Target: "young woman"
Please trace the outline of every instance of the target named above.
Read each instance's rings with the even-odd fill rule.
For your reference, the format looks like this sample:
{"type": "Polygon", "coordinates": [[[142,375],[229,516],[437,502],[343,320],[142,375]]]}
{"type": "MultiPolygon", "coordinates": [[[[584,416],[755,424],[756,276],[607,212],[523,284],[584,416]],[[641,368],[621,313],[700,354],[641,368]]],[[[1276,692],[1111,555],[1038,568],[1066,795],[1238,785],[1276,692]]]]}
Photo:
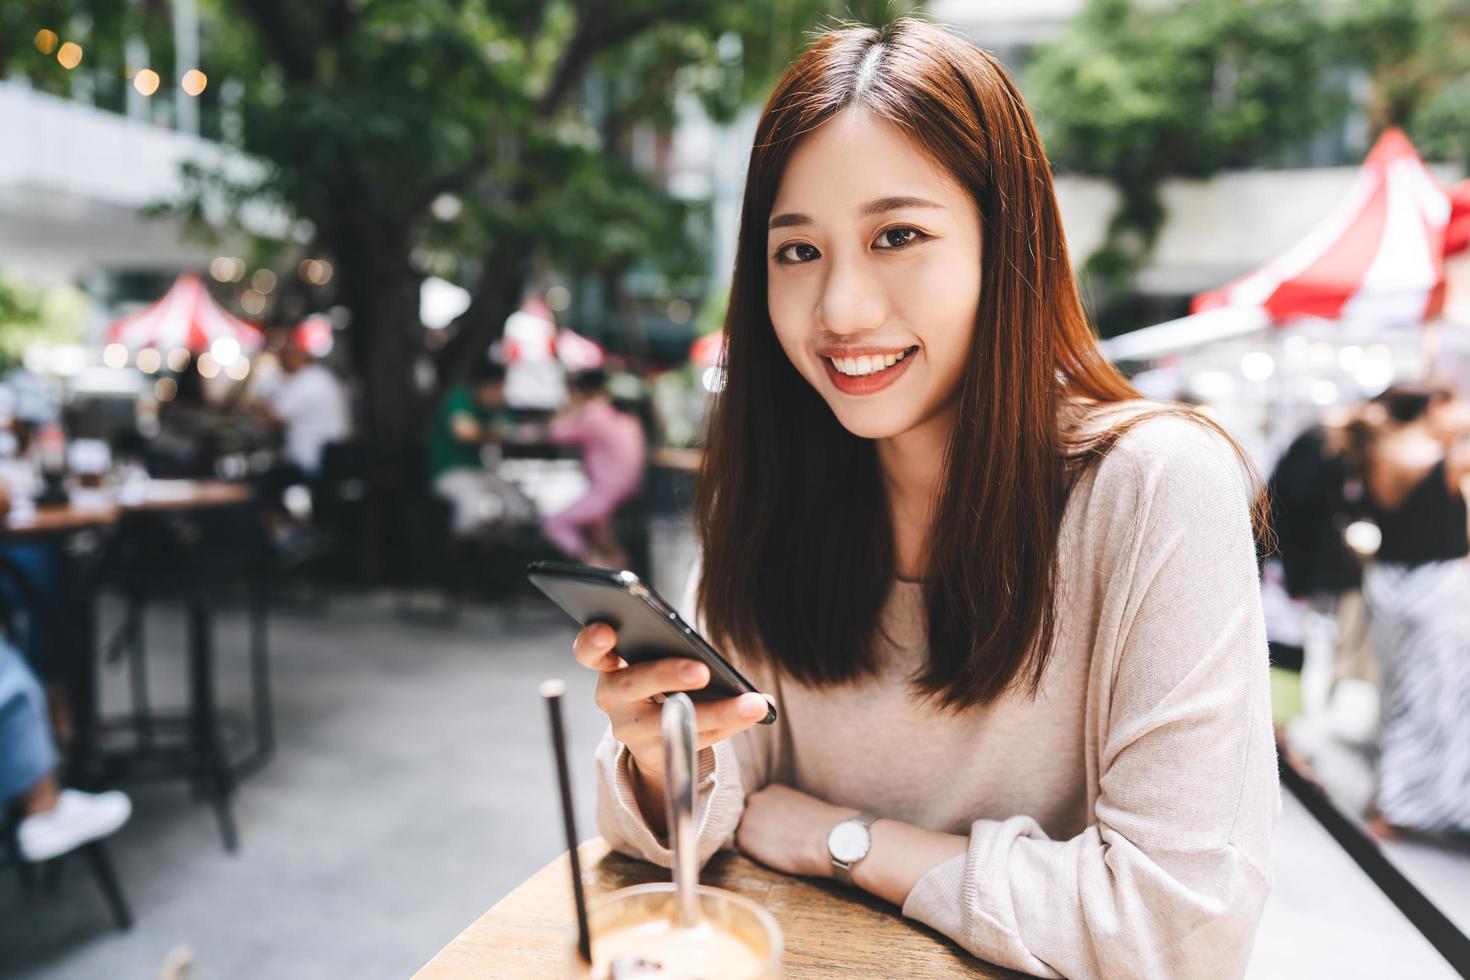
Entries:
{"type": "MultiPolygon", "coordinates": [[[[938,28],[903,20],[886,28],[831,31],[792,65],[766,106],[751,155],[727,328],[726,385],[715,406],[695,515],[703,555],[694,610],[701,630],[778,706],[780,721],[756,728],[765,704],[758,694],[700,706],[700,858],[728,845],[784,873],[838,877],[890,901],[986,960],[1043,976],[1191,977],[1241,973],[1269,885],[1268,843],[1279,804],[1247,479],[1229,441],[1186,409],[1146,404],[1099,355],[1073,280],[1046,158],[1021,97],[993,59],[938,28]]],[[[573,652],[600,675],[596,700],[612,722],[599,754],[601,834],[617,849],[665,865],[657,695],[705,685],[706,668],[680,659],[627,667],[608,626],[579,633],[573,652]]]]}
{"type": "Polygon", "coordinates": [[[1362,578],[1373,644],[1382,672],[1382,731],[1379,739],[1378,786],[1370,828],[1381,837],[1393,837],[1399,830],[1470,832],[1470,624],[1470,536],[1467,532],[1467,507],[1460,488],[1470,472],[1470,406],[1447,387],[1431,385],[1395,385],[1370,402],[1347,428],[1349,465],[1362,477],[1367,512],[1382,532],[1381,545],[1362,578]]]}

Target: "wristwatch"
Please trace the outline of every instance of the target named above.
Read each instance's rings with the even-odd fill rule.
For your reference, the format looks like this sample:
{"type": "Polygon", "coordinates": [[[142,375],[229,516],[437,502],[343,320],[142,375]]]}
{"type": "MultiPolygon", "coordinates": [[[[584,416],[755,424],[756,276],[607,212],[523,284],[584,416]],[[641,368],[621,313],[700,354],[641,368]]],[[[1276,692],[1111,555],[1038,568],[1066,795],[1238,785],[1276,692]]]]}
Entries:
{"type": "Polygon", "coordinates": [[[870,826],[878,817],[868,814],[861,814],[855,817],[844,820],[835,825],[828,834],[827,843],[834,878],[845,885],[852,885],[852,867],[868,855],[871,845],[870,826]]]}

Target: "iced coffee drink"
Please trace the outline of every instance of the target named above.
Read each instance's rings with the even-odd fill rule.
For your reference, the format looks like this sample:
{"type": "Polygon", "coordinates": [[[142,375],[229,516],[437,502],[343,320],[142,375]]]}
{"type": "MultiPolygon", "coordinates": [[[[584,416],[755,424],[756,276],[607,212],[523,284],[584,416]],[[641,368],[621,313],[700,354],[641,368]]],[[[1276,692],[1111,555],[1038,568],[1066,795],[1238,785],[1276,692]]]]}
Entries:
{"type": "Polygon", "coordinates": [[[739,895],[708,887],[698,888],[703,920],[686,929],[676,925],[673,884],[661,883],[631,887],[615,892],[592,904],[590,916],[593,962],[590,969],[580,959],[574,947],[570,950],[571,977],[601,980],[771,980],[778,977],[782,943],[777,925],[765,910],[739,895]]]}

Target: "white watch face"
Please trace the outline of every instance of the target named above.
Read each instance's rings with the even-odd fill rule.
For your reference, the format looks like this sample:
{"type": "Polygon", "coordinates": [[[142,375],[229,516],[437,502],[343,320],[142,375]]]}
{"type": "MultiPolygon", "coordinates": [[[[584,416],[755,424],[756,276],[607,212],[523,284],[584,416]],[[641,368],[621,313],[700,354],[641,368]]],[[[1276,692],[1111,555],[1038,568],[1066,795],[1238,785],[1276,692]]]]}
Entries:
{"type": "Polygon", "coordinates": [[[869,852],[871,839],[868,827],[853,820],[846,820],[836,825],[829,833],[828,844],[830,853],[836,860],[849,864],[862,859],[869,852]]]}

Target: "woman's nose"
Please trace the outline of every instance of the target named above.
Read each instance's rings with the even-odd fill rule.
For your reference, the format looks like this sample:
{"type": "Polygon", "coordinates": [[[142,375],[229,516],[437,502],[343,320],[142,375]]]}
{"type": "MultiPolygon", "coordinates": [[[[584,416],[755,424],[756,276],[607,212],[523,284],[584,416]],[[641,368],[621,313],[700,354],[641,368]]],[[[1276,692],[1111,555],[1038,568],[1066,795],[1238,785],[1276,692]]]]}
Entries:
{"type": "Polygon", "coordinates": [[[823,328],[835,334],[852,334],[874,329],[882,325],[886,317],[886,302],[879,281],[857,260],[837,260],[829,264],[829,271],[820,296],[817,320],[823,328]]]}

